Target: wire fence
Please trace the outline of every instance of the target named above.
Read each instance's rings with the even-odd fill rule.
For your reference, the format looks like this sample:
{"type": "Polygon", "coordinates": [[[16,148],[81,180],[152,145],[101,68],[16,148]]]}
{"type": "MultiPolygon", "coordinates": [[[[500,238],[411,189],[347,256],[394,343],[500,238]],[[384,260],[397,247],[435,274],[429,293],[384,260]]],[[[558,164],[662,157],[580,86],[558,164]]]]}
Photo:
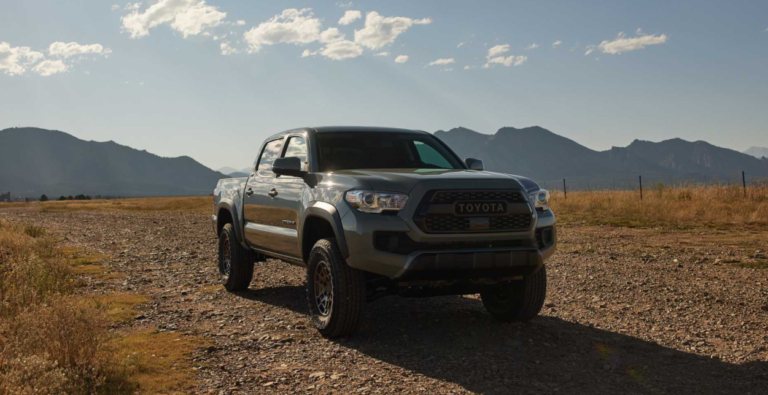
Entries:
{"type": "Polygon", "coordinates": [[[566,178],[555,180],[536,180],[541,187],[550,191],[561,193],[587,191],[601,191],[608,190],[623,191],[634,190],[640,193],[644,190],[648,190],[664,188],[722,187],[742,187],[746,191],[750,188],[762,188],[768,186],[768,176],[754,176],[744,173],[738,173],[724,177],[712,177],[696,175],[682,176],[654,175],[639,175],[633,178],[566,178]]]}

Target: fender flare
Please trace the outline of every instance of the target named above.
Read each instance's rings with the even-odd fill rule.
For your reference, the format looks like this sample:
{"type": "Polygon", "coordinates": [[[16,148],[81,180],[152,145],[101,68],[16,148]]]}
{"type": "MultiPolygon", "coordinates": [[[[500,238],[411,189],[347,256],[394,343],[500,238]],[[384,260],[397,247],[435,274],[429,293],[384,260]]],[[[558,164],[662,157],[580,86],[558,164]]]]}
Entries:
{"type": "Polygon", "coordinates": [[[241,225],[238,208],[236,204],[234,204],[228,199],[223,199],[219,203],[217,207],[217,228],[218,226],[218,218],[220,217],[219,213],[222,211],[227,211],[230,215],[233,221],[233,225],[236,237],[239,243],[246,249],[250,249],[245,242],[243,231],[243,227],[241,225]]]}
{"type": "Polygon", "coordinates": [[[303,211],[301,220],[302,228],[300,233],[299,231],[299,242],[303,247],[303,239],[305,232],[304,227],[308,218],[313,217],[318,217],[327,221],[332,227],[341,254],[344,259],[349,258],[349,252],[345,238],[340,214],[334,206],[325,202],[315,202],[311,204],[303,211]]]}

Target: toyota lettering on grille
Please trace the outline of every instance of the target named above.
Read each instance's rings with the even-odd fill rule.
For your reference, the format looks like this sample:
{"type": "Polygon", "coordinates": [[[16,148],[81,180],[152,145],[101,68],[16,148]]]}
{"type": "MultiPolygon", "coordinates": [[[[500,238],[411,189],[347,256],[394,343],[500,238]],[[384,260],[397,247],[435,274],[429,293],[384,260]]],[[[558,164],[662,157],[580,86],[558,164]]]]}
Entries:
{"type": "Polygon", "coordinates": [[[457,202],[454,207],[456,215],[478,215],[501,214],[507,214],[507,209],[506,202],[496,201],[494,202],[457,202]]]}

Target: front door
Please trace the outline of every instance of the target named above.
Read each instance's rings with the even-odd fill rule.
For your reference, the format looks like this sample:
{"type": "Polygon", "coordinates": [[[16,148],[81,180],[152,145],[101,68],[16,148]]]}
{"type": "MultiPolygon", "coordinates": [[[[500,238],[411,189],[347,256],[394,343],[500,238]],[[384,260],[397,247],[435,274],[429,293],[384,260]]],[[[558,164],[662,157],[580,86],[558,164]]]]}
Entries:
{"type": "Polygon", "coordinates": [[[284,156],[291,156],[300,157],[303,163],[306,162],[306,142],[302,136],[290,136],[284,148],[285,139],[274,140],[267,143],[262,151],[254,176],[249,178],[246,188],[244,200],[245,234],[247,241],[255,248],[295,258],[301,258],[301,251],[298,238],[298,225],[301,208],[301,202],[306,186],[301,178],[286,176],[277,176],[272,171],[272,165],[275,159],[285,152],[284,156]]]}
{"type": "MultiPolygon", "coordinates": [[[[281,248],[278,252],[292,257],[301,258],[301,250],[298,239],[298,232],[302,210],[305,206],[302,202],[308,186],[302,178],[282,175],[274,178],[271,190],[274,195],[271,202],[271,206],[274,210],[274,218],[270,224],[280,228],[278,232],[281,237],[275,238],[281,242],[276,243],[276,248],[281,248]]],[[[283,157],[298,157],[306,170],[307,166],[307,145],[304,136],[289,136],[287,140],[283,155],[283,157]]]]}

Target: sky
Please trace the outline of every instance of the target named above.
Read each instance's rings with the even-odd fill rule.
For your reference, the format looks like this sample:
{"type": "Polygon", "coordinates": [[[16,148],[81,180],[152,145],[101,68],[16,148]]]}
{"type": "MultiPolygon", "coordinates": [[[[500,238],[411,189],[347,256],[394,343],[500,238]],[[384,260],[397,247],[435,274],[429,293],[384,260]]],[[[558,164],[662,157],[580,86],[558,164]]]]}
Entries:
{"type": "Polygon", "coordinates": [[[112,141],[168,157],[187,155],[212,168],[250,166],[265,136],[303,126],[352,125],[400,127],[434,131],[463,126],[489,135],[504,126],[523,127],[538,125],[597,150],[627,145],[636,139],[658,141],[678,137],[691,141],[702,140],[739,151],[768,142],[768,1],[499,1],[407,0],[334,2],[325,1],[147,0],[140,2],[100,0],[3,0],[0,4],[0,127],[30,126],[61,130],[85,140],[112,141]]]}

